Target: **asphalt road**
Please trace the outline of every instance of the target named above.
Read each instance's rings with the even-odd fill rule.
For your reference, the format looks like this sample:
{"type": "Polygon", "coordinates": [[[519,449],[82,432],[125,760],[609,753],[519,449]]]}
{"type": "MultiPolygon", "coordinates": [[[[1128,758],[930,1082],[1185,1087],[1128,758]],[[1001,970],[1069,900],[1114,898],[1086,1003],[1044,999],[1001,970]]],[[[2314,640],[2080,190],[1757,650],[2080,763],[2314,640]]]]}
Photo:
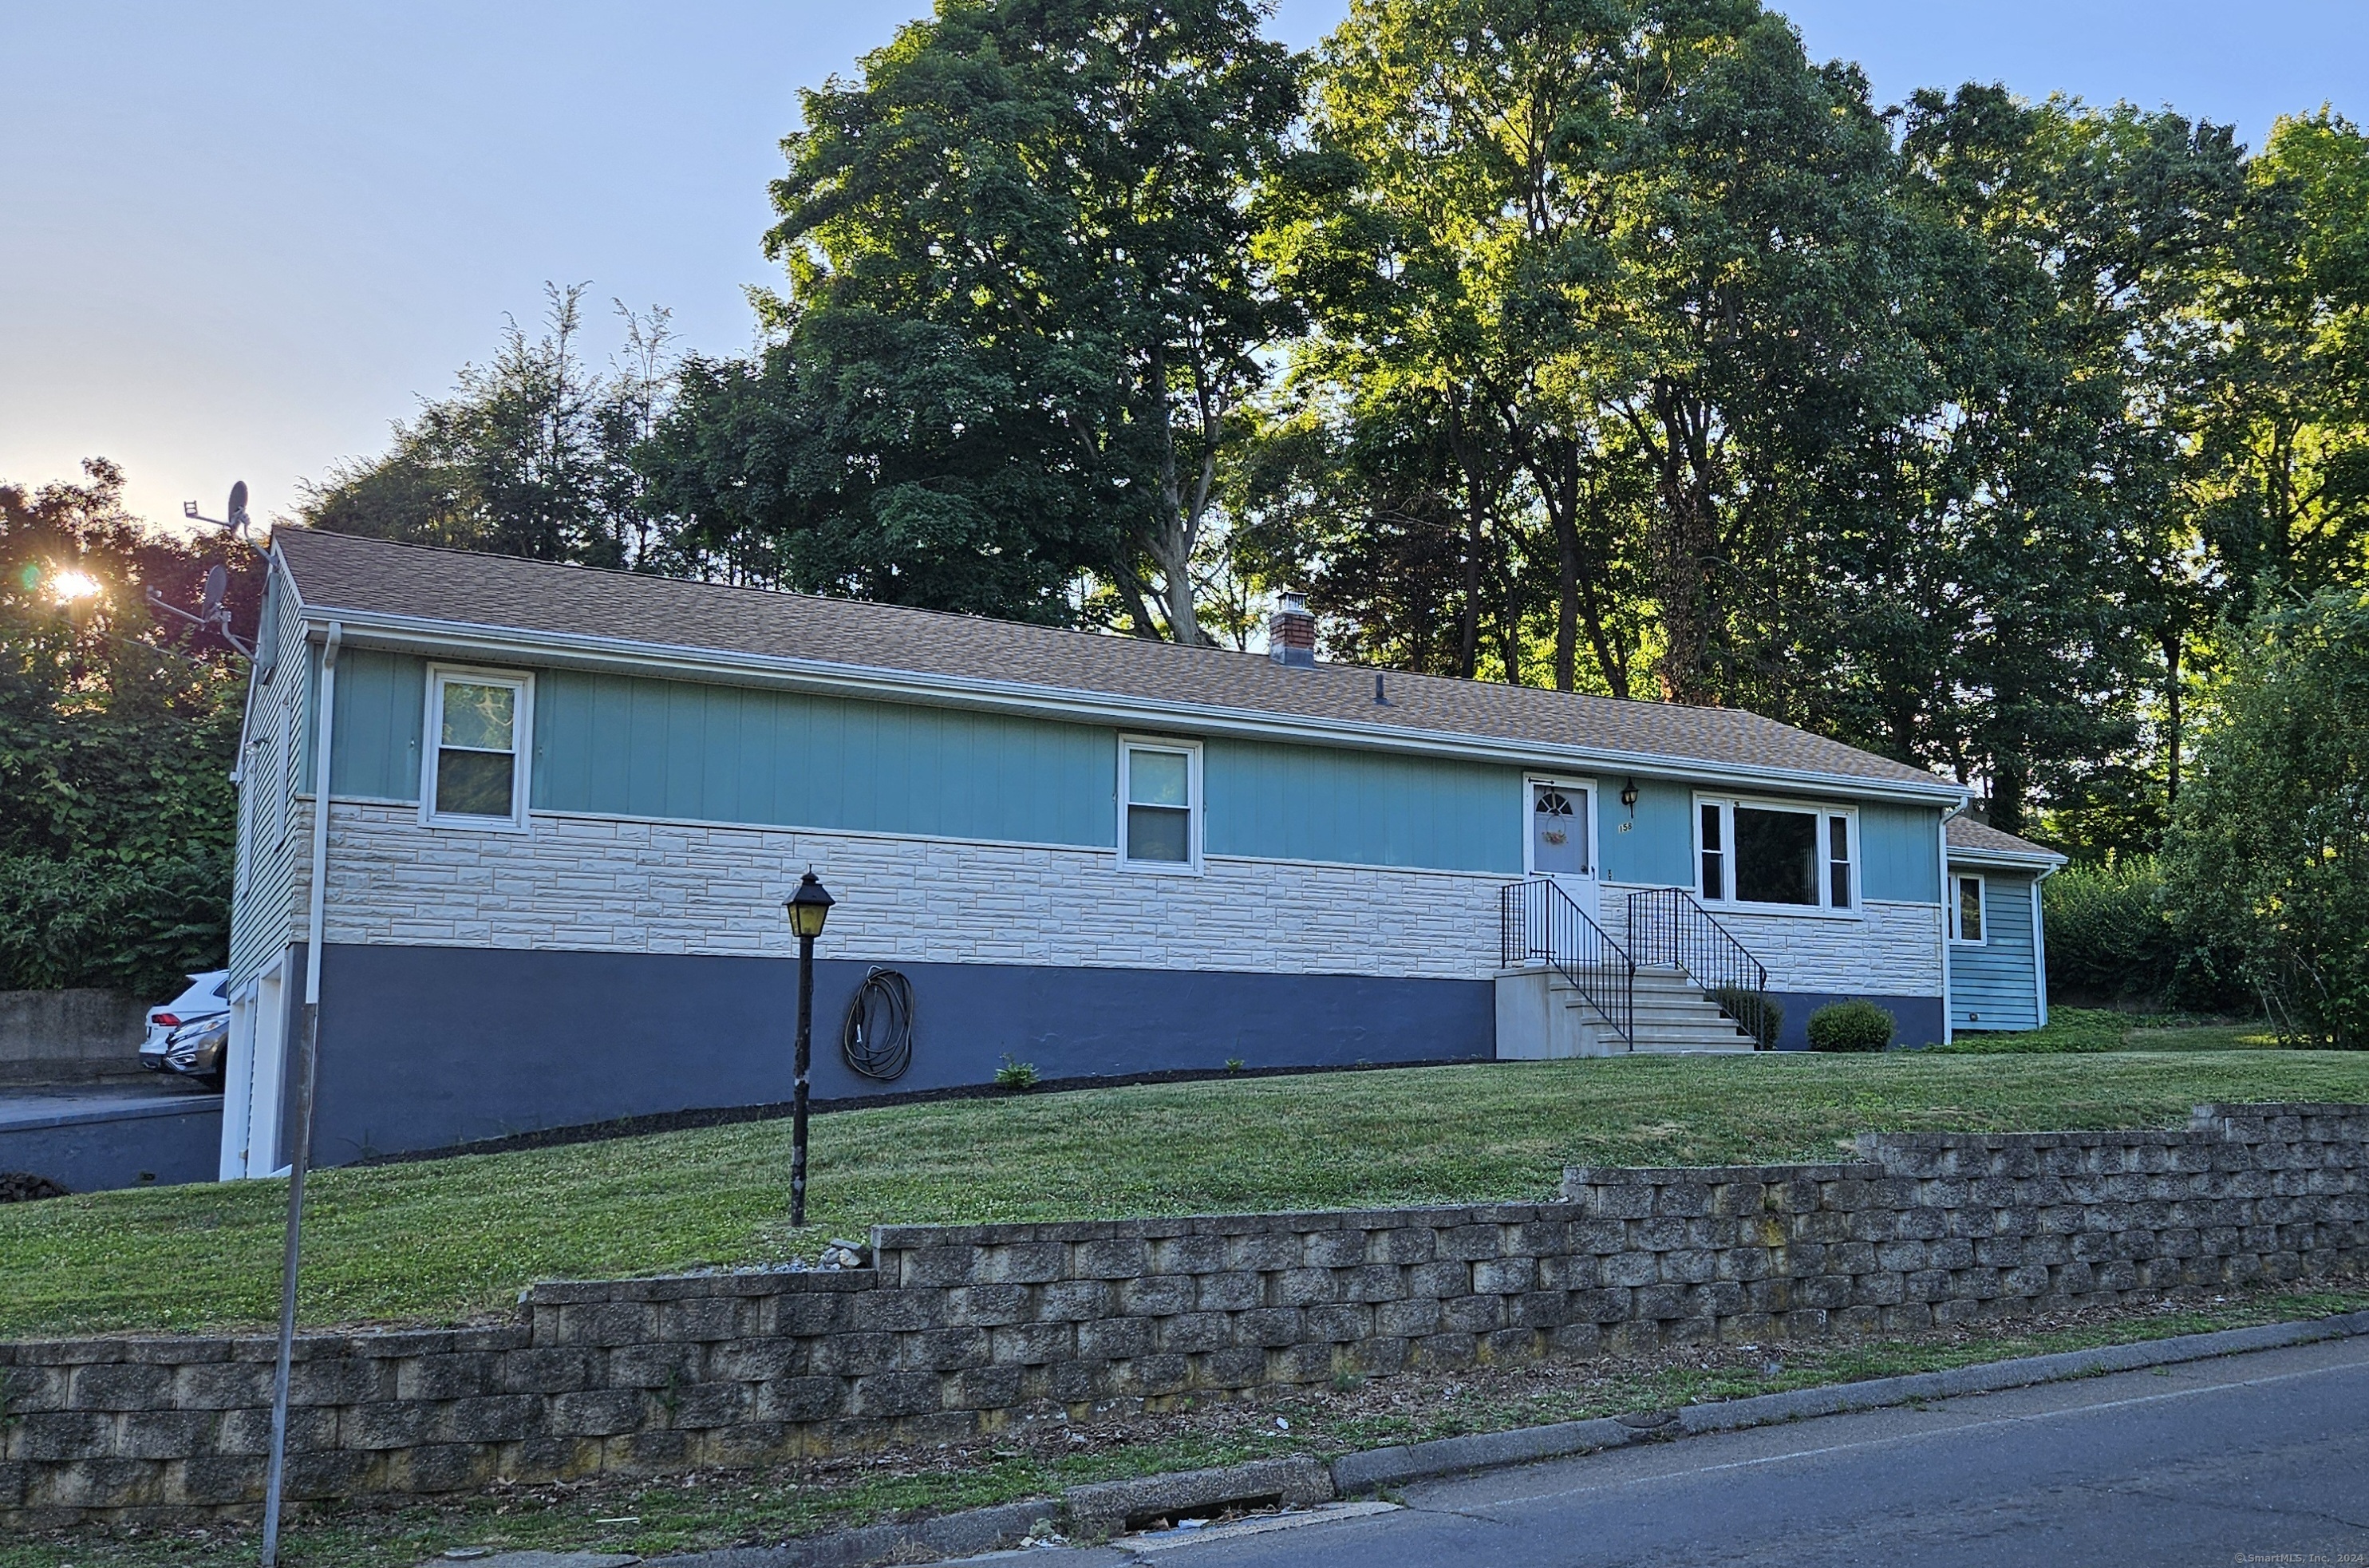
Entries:
{"type": "Polygon", "coordinates": [[[1170,1568],[1420,1568],[1469,1562],[1493,1568],[1575,1568],[1619,1564],[1880,1565],[1883,1568],[2002,1568],[2291,1562],[2369,1564],[2369,1337],[1893,1410],[1828,1417],[1759,1430],[1652,1445],[1409,1488],[1400,1510],[1232,1539],[1200,1539],[1154,1552],[1133,1540],[1094,1550],[1030,1555],[1050,1566],[1157,1562],[1170,1568]]]}

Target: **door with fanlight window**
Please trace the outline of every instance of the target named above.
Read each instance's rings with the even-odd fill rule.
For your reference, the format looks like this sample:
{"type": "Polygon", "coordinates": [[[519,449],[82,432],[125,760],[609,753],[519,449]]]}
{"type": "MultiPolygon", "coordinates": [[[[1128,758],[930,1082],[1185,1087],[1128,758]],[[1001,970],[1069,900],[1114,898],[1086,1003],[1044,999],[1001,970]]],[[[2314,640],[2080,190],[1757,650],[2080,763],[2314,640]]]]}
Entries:
{"type": "Polygon", "coordinates": [[[1575,781],[1532,777],[1526,781],[1526,873],[1553,882],[1592,920],[1601,920],[1601,904],[1595,828],[1595,794],[1593,785],[1575,781]]]}

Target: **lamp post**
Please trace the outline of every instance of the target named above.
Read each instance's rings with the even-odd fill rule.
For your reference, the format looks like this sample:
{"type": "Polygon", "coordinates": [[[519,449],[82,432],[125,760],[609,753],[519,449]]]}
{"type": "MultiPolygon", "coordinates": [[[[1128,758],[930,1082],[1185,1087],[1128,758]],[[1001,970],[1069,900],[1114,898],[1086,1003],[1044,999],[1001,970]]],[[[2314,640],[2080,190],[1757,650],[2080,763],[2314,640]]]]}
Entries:
{"type": "Polygon", "coordinates": [[[833,898],[809,869],[785,905],[789,922],[799,942],[799,991],[795,1052],[795,1070],[791,1224],[795,1228],[804,1227],[807,1147],[814,943],[824,928],[833,898]]]}

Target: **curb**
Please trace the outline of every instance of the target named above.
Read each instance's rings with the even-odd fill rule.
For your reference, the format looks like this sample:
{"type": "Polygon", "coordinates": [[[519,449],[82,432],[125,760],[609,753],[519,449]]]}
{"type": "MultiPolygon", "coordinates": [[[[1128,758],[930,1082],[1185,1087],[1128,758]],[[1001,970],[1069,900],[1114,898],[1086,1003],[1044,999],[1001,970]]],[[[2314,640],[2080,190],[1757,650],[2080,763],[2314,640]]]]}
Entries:
{"type": "Polygon", "coordinates": [[[970,1510],[908,1524],[887,1524],[776,1545],[732,1548],[647,1560],[647,1568],[857,1568],[865,1563],[974,1555],[1013,1547],[1065,1524],[1081,1535],[1113,1532],[1132,1517],[1253,1498],[1299,1505],[1364,1495],[1399,1484],[1606,1450],[1633,1443],[1725,1432],[1791,1421],[2369,1334],[2369,1309],[2306,1322],[2267,1324],[1799,1390],[1613,1418],[1599,1418],[1386,1448],[1341,1456],[1328,1469],[1305,1455],[1074,1487],[1060,1496],[970,1510]]]}
{"type": "Polygon", "coordinates": [[[1344,1456],[1333,1464],[1334,1483],[1343,1496],[1357,1495],[1383,1486],[1607,1449],[1639,1441],[1731,1431],[1799,1419],[2014,1388],[2369,1333],[2369,1310],[2306,1322],[2261,1325],[1806,1389],[1696,1405],[1626,1418],[1608,1418],[1449,1438],[1344,1456]]]}

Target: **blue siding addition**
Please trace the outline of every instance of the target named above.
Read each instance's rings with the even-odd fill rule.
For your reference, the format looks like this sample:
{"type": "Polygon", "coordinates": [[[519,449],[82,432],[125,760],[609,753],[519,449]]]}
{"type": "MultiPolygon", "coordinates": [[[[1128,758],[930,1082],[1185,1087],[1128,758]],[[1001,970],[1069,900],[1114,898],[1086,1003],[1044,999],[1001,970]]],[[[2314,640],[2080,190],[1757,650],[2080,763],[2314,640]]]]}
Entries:
{"type": "Polygon", "coordinates": [[[548,670],[537,677],[532,806],[542,810],[1100,847],[1115,845],[1116,731],[1095,727],[742,688],[548,670]]]}
{"type": "MultiPolygon", "coordinates": [[[[1953,944],[1950,949],[1951,1027],[1979,1031],[2027,1030],[2039,1025],[2030,875],[1981,870],[1985,882],[1985,942],[1979,944],[1953,944]]],[[[1976,868],[1957,868],[1972,875],[1976,868]]]]}
{"type": "Polygon", "coordinates": [[[1503,766],[1300,746],[1210,739],[1204,747],[1205,850],[1213,854],[1490,873],[1516,878],[1522,873],[1521,772],[1503,766]]]}

